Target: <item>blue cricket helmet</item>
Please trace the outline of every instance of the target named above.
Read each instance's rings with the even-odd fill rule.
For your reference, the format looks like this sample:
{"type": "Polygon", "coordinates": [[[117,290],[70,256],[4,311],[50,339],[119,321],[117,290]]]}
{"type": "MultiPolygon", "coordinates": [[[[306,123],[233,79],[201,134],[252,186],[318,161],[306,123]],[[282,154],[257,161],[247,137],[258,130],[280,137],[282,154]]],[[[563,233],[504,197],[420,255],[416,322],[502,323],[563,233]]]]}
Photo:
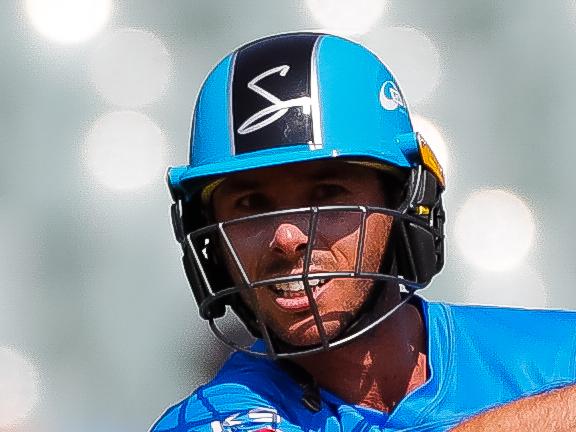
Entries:
{"type": "Polygon", "coordinates": [[[207,77],[197,99],[191,131],[189,164],[168,170],[168,182],[174,197],[182,197],[211,178],[239,171],[282,164],[338,157],[351,158],[367,158],[400,168],[413,167],[419,149],[417,136],[413,132],[407,106],[397,83],[388,68],[369,50],[348,40],[331,35],[311,33],[291,33],[264,38],[239,48],[222,60],[207,77]]]}
{"type": "MultiPolygon", "coordinates": [[[[197,98],[192,124],[189,164],[168,169],[168,183],[173,198],[172,217],[176,237],[183,250],[183,263],[202,317],[207,320],[218,337],[233,348],[262,355],[229,339],[216,327],[215,320],[224,315],[229,305],[253,335],[266,341],[268,355],[274,358],[302,354],[333,348],[354,339],[379,323],[390,314],[379,316],[369,313],[370,318],[352,326],[335,340],[322,339],[321,346],[303,349],[287,346],[275,338],[262,318],[243,304],[239,296],[240,289],[262,287],[263,281],[244,281],[242,288],[231,282],[221,248],[226,246],[228,255],[235,255],[234,247],[226,241],[225,225],[238,222],[217,223],[211,220],[208,199],[211,192],[226,175],[241,171],[315,160],[344,159],[402,173],[402,201],[395,209],[371,209],[361,206],[341,210],[359,213],[370,211],[382,212],[395,218],[389,248],[393,269],[383,263],[388,272],[370,273],[355,270],[353,277],[383,281],[390,280],[407,287],[410,294],[427,285],[444,264],[444,214],[441,198],[445,183],[442,169],[430,148],[419,134],[414,132],[406,103],[396,81],[386,66],[369,50],[351,41],[332,35],[303,32],[277,35],[255,41],[239,48],[222,60],[207,77],[197,98]]],[[[322,327],[308,281],[315,278],[306,272],[301,275],[290,275],[305,284],[319,332],[322,327]]],[[[254,215],[263,224],[271,214],[254,215]]],[[[310,207],[310,213],[335,210],[310,207]]],[[[265,281],[270,284],[281,282],[286,278],[265,281]]],[[[333,271],[331,276],[337,278],[344,275],[333,271]]],[[[312,250],[312,239],[307,247],[312,250]]]]}

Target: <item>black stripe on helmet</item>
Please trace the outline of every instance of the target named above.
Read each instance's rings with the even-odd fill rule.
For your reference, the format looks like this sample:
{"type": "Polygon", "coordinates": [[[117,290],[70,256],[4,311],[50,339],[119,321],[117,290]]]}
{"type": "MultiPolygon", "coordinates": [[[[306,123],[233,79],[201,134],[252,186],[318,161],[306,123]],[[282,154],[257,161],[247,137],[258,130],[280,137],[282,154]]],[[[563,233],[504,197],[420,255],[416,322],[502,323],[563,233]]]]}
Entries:
{"type": "Polygon", "coordinates": [[[299,33],[274,36],[260,40],[239,49],[236,55],[233,73],[232,92],[232,109],[234,141],[234,154],[240,154],[270,148],[299,144],[313,143],[311,83],[315,77],[311,77],[311,65],[314,45],[321,34],[299,33]]]}

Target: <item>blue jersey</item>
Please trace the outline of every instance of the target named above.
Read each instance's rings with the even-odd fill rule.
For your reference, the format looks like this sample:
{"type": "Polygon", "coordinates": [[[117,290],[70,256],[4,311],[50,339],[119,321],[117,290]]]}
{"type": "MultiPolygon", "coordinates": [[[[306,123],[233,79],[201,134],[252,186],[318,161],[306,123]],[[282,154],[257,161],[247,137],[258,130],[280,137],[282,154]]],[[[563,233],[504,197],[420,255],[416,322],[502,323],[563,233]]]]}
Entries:
{"type": "Polygon", "coordinates": [[[408,394],[390,414],[345,402],[330,392],[321,389],[322,404],[320,412],[312,412],[301,403],[302,389],[287,373],[272,361],[240,353],[233,354],[213,380],[195,391],[192,395],[166,412],[153,427],[152,432],[233,432],[240,431],[317,432],[404,431],[445,431],[468,417],[491,407],[576,382],[576,312],[451,305],[422,301],[422,310],[427,328],[429,377],[425,384],[408,394]]]}

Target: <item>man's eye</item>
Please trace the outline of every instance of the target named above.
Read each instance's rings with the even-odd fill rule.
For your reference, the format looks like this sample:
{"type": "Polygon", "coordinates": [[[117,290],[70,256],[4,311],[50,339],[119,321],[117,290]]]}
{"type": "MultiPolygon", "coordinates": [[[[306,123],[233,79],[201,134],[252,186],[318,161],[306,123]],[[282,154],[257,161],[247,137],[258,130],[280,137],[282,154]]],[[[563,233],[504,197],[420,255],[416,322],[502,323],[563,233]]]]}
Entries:
{"type": "Polygon", "coordinates": [[[314,191],[314,200],[326,200],[342,198],[348,194],[348,190],[344,187],[336,184],[321,184],[316,187],[314,191]]]}
{"type": "Polygon", "coordinates": [[[241,197],[236,201],[235,206],[236,208],[247,211],[263,211],[268,209],[270,205],[269,201],[264,195],[257,193],[253,193],[241,197]]]}

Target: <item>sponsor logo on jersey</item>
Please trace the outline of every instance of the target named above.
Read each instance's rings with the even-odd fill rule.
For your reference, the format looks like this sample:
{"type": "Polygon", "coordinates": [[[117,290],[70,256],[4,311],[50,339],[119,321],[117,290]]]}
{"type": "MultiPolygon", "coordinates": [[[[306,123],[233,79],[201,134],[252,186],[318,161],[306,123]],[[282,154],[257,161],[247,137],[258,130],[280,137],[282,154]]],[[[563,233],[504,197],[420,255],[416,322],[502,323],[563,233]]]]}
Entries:
{"type": "Polygon", "coordinates": [[[215,421],[211,423],[212,432],[281,432],[278,426],[282,420],[275,409],[269,408],[258,408],[250,410],[246,413],[237,413],[229,416],[221,421],[215,421]]]}
{"type": "Polygon", "coordinates": [[[384,109],[391,111],[396,109],[400,106],[401,107],[406,108],[405,102],[396,84],[392,81],[385,81],[380,89],[379,100],[380,98],[380,103],[384,109]]]}
{"type": "Polygon", "coordinates": [[[255,113],[242,123],[236,133],[243,135],[251,133],[263,128],[278,120],[286,114],[291,107],[302,107],[303,113],[310,114],[311,98],[306,96],[287,100],[282,100],[268,91],[258,85],[259,81],[273,74],[278,74],[284,78],[290,69],[290,65],[282,65],[270,69],[258,75],[248,82],[247,87],[251,90],[269,101],[271,105],[255,113]]]}

